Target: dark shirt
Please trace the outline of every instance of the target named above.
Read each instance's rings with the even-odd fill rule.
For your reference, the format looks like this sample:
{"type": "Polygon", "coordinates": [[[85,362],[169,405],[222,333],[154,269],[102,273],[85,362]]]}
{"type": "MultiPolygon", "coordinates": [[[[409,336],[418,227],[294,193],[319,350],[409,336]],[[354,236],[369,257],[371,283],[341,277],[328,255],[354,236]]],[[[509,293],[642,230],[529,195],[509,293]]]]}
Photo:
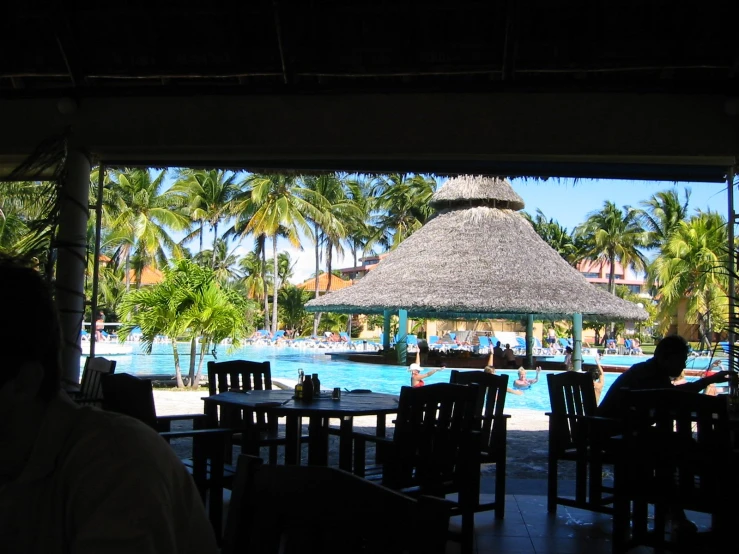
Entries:
{"type": "Polygon", "coordinates": [[[624,389],[637,390],[672,388],[672,382],[668,375],[658,369],[654,357],[644,362],[636,364],[622,374],[612,383],[597,409],[598,416],[620,419],[624,417],[622,402],[624,389]]]}

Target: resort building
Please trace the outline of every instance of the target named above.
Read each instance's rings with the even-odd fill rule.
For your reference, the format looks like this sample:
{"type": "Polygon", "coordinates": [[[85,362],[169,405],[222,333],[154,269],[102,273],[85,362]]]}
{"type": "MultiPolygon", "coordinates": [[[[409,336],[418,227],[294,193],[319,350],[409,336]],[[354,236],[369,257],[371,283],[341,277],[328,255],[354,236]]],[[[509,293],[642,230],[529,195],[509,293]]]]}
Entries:
{"type": "MultiPolygon", "coordinates": [[[[614,265],[615,282],[616,286],[624,286],[628,288],[631,293],[639,295],[647,299],[651,298],[646,289],[646,282],[644,276],[639,275],[629,268],[624,268],[618,261],[614,265]]],[[[604,262],[586,260],[578,263],[577,268],[580,273],[584,275],[587,281],[597,286],[607,288],[610,274],[610,263],[604,262]]]]}

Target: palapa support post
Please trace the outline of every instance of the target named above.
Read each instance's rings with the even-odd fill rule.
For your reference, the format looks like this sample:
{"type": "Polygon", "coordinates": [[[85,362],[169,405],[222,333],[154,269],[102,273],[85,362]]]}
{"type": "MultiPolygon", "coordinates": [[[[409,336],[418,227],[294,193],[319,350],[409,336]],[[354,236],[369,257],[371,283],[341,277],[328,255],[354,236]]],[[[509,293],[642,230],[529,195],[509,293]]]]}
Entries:
{"type": "Polygon", "coordinates": [[[582,371],[582,313],[575,313],[573,316],[573,369],[576,371],[582,371]]]}
{"type": "Polygon", "coordinates": [[[390,323],[391,319],[391,315],[389,310],[384,310],[383,315],[383,334],[382,341],[383,351],[386,352],[390,349],[390,339],[391,327],[390,323]]]}
{"type": "Polygon", "coordinates": [[[533,351],[534,338],[533,334],[534,320],[533,314],[528,314],[526,322],[526,366],[529,370],[534,368],[533,351]]]}
{"type": "Polygon", "coordinates": [[[395,345],[398,363],[402,365],[407,365],[407,326],[408,322],[407,311],[402,309],[398,311],[398,319],[399,317],[397,337],[395,345]]]}

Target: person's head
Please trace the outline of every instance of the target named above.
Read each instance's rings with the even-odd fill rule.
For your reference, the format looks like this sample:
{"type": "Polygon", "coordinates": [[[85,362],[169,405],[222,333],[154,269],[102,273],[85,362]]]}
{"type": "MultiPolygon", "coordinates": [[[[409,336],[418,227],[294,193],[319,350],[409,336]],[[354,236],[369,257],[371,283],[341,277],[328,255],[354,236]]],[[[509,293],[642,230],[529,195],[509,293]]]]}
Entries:
{"type": "Polygon", "coordinates": [[[411,372],[411,376],[412,375],[420,373],[421,369],[421,366],[417,363],[413,363],[409,365],[408,371],[411,372]]]}
{"type": "Polygon", "coordinates": [[[500,348],[501,347],[501,343],[502,342],[498,341],[497,340],[496,347],[500,348]]]}
{"type": "Polygon", "coordinates": [[[518,370],[518,376],[520,380],[526,379],[526,372],[525,368],[521,366],[518,370]]]}
{"type": "Polygon", "coordinates": [[[571,354],[573,351],[571,347],[569,346],[568,345],[565,349],[565,351],[566,353],[571,354]]]}
{"type": "Polygon", "coordinates": [[[688,344],[684,338],[678,335],[670,335],[660,340],[655,348],[653,357],[659,368],[667,374],[670,378],[675,379],[681,374],[685,367],[689,352],[689,348],[688,344]]]}
{"type": "Polygon", "coordinates": [[[35,395],[45,401],[50,399],[60,389],[61,371],[60,353],[61,349],[61,334],[57,311],[49,287],[37,271],[12,258],[0,257],[0,304],[3,308],[3,315],[0,319],[0,335],[7,347],[0,361],[0,388],[14,380],[24,371],[33,371],[38,373],[35,395]]]}
{"type": "Polygon", "coordinates": [[[505,346],[506,349],[509,349],[510,348],[510,344],[507,343],[505,346]]]}
{"type": "Polygon", "coordinates": [[[495,369],[493,366],[487,365],[484,368],[484,372],[487,373],[491,374],[495,374],[495,369]]]}

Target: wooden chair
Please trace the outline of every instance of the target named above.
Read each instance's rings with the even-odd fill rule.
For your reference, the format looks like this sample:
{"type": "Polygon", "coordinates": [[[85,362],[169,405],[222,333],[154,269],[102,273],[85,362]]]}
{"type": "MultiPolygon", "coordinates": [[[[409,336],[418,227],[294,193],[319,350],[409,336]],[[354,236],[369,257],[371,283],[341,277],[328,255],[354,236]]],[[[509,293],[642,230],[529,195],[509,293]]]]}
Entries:
{"type": "Polygon", "coordinates": [[[507,449],[507,421],[511,416],[503,414],[509,379],[508,375],[497,375],[486,373],[482,371],[461,371],[451,370],[450,383],[478,385],[479,397],[476,412],[479,422],[481,432],[480,441],[480,463],[495,464],[495,494],[493,502],[481,503],[477,506],[476,512],[495,510],[495,519],[503,519],[505,512],[505,480],[507,449]]]}
{"type": "Polygon", "coordinates": [[[446,550],[451,504],[443,500],[424,496],[414,499],[336,468],[321,466],[267,466],[258,458],[240,455],[224,535],[222,554],[246,552],[257,554],[289,553],[294,554],[339,554],[360,552],[370,554],[443,554],[446,550]]]}
{"type": "Polygon", "coordinates": [[[735,470],[739,457],[732,447],[730,424],[726,399],[673,389],[627,391],[624,398],[628,413],[623,422],[623,434],[613,440],[616,453],[615,506],[613,530],[613,552],[622,552],[636,545],[646,545],[658,549],[686,548],[695,551],[706,547],[730,544],[733,534],[730,529],[735,519],[727,503],[739,495],[739,481],[735,470]],[[689,544],[683,536],[677,544],[674,536],[667,538],[666,527],[669,511],[676,508],[713,514],[712,533],[707,537],[712,541],[702,545],[699,540],[689,544]],[[648,532],[648,507],[654,505],[653,533],[648,532]],[[629,522],[633,520],[631,537],[629,531],[629,522]]]}
{"type": "Polygon", "coordinates": [[[68,392],[69,396],[77,403],[81,405],[101,407],[103,401],[102,380],[102,376],[114,374],[116,366],[116,361],[107,359],[102,357],[87,357],[82,375],[79,389],[68,392]]]}
{"type": "Polygon", "coordinates": [[[191,474],[204,502],[208,507],[209,515],[217,537],[221,537],[223,507],[223,488],[230,488],[236,469],[226,463],[224,453],[226,444],[235,430],[226,428],[212,429],[206,428],[208,419],[205,413],[157,416],[151,381],[138,378],[126,373],[104,376],[101,382],[104,396],[103,409],[120,413],[136,418],[158,431],[163,438],[169,442],[174,439],[192,439],[192,458],[182,458],[183,463],[191,474]],[[171,431],[171,422],[181,420],[192,420],[193,430],[171,431]]]}
{"type": "Polygon", "coordinates": [[[559,373],[546,375],[552,412],[547,413],[549,420],[548,491],[547,509],[551,513],[555,513],[558,505],[574,507],[602,513],[613,514],[612,487],[603,485],[603,464],[612,464],[612,458],[604,453],[605,442],[608,436],[605,427],[608,421],[596,416],[596,400],[592,378],[589,373],[567,371],[559,373]],[[561,495],[558,489],[558,466],[560,462],[574,463],[576,476],[574,497],[561,495]]]}
{"type": "Polygon", "coordinates": [[[453,515],[462,514],[462,552],[472,552],[474,533],[474,515],[479,502],[480,488],[480,440],[479,421],[476,416],[479,400],[478,386],[439,383],[416,388],[402,387],[392,440],[355,432],[355,473],[365,477],[365,442],[375,442],[382,451],[381,475],[373,474],[385,486],[413,496],[426,495],[444,498],[455,493],[457,498],[452,509],[453,515]]]}
{"type": "MultiPolygon", "coordinates": [[[[215,406],[206,408],[206,413],[210,419],[210,427],[218,426],[243,429],[242,433],[235,434],[232,439],[234,444],[240,444],[243,452],[258,456],[260,447],[268,447],[269,463],[274,466],[277,462],[277,447],[286,443],[285,438],[278,433],[278,421],[276,417],[267,415],[264,411],[224,410],[219,414],[215,406]]],[[[221,362],[209,361],[207,365],[209,394],[211,395],[231,391],[272,390],[272,386],[270,362],[256,362],[244,360],[234,360],[221,362]]],[[[230,463],[232,447],[228,444],[226,456],[230,463]]]]}

